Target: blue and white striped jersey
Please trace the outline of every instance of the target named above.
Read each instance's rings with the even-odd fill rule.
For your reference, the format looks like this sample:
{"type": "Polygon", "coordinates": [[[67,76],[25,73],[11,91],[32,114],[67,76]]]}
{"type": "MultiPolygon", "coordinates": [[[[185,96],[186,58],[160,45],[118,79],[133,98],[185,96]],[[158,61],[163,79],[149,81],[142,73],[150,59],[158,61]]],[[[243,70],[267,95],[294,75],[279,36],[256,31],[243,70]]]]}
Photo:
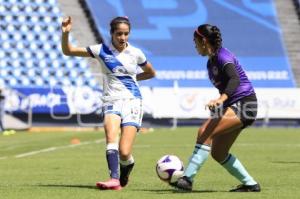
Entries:
{"type": "Polygon", "coordinates": [[[103,83],[104,90],[103,101],[108,101],[121,99],[138,98],[142,98],[137,80],[136,81],[136,76],[139,72],[139,66],[143,67],[147,62],[146,58],[143,52],[139,49],[133,46],[128,43],[128,46],[120,53],[111,43],[109,47],[105,44],[99,44],[87,47],[88,52],[95,58],[99,61],[103,63],[104,67],[103,71],[106,76],[103,83]]]}

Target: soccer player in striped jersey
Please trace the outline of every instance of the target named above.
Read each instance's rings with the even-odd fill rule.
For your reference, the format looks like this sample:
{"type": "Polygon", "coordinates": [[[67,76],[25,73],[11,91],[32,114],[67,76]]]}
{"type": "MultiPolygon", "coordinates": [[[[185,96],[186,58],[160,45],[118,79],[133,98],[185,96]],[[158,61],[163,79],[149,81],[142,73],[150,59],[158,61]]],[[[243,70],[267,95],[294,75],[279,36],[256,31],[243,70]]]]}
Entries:
{"type": "Polygon", "coordinates": [[[205,24],[198,27],[194,33],[194,40],[197,51],[200,55],[209,57],[207,64],[207,68],[210,81],[218,90],[220,94],[219,98],[211,100],[207,105],[212,114],[210,118],[199,129],[195,147],[192,155],[182,177],[173,185],[180,189],[191,191],[194,177],[198,171],[202,166],[210,153],[214,159],[224,167],[227,171],[241,182],[241,185],[229,191],[232,192],[260,192],[260,186],[247,171],[241,162],[233,155],[229,153],[231,147],[236,139],[243,129],[253,123],[257,114],[257,101],[255,92],[253,87],[237,59],[228,49],[222,47],[222,38],[219,28],[208,24],[205,24]]]}
{"type": "Polygon", "coordinates": [[[146,58],[142,51],[128,43],[128,39],[131,27],[130,20],[126,17],[116,17],[111,21],[110,26],[111,42],[108,44],[103,43],[86,47],[78,47],[72,46],[69,42],[69,34],[72,25],[71,16],[62,21],[62,49],[64,54],[69,56],[92,57],[104,64],[103,70],[106,76],[103,87],[104,87],[103,100],[104,126],[106,137],[106,155],[110,177],[109,181],[97,182],[95,185],[101,189],[107,189],[118,190],[127,185],[128,181],[129,175],[134,165],[134,159],[132,155],[132,149],[135,137],[137,132],[141,126],[143,113],[142,106],[142,96],[137,81],[149,79],[155,77],[155,71],[151,64],[146,58]],[[121,135],[118,141],[118,135],[121,128],[121,135]],[[120,165],[120,176],[119,173],[119,163],[120,165]]]}

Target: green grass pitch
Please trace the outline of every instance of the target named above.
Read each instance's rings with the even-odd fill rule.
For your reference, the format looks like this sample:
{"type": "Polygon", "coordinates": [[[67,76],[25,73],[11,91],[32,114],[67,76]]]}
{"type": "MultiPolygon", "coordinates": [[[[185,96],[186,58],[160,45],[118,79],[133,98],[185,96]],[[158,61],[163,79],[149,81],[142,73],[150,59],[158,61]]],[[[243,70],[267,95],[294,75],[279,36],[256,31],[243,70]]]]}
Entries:
{"type": "Polygon", "coordinates": [[[260,182],[262,189],[262,193],[229,193],[228,190],[239,183],[210,157],[196,177],[194,185],[194,191],[190,193],[180,193],[158,179],[155,172],[156,161],[165,154],[176,154],[186,164],[194,146],[197,128],[179,128],[175,130],[165,129],[156,129],[152,132],[138,135],[134,146],[135,168],[131,176],[129,186],[120,191],[101,191],[95,188],[95,181],[108,179],[108,175],[105,154],[104,132],[68,132],[34,133],[22,132],[9,136],[0,136],[0,199],[65,199],[69,198],[76,199],[123,199],[128,198],[133,199],[178,198],[183,199],[187,198],[220,199],[246,199],[250,198],[277,199],[287,199],[300,198],[300,129],[292,128],[248,128],[241,134],[233,147],[231,152],[237,156],[256,180],[260,182]],[[81,144],[73,145],[69,142],[74,138],[80,139],[81,144]]]}

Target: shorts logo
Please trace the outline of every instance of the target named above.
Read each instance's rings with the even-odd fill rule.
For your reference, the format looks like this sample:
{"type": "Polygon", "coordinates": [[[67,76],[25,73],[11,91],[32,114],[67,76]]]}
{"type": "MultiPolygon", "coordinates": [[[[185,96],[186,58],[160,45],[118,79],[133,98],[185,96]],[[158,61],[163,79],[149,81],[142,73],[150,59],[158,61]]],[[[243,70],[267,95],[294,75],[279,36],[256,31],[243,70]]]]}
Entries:
{"type": "Polygon", "coordinates": [[[132,108],[131,110],[131,114],[136,115],[140,114],[139,113],[139,112],[138,108],[132,108]]]}
{"type": "Polygon", "coordinates": [[[137,108],[132,108],[131,111],[131,117],[134,121],[135,120],[138,118],[139,113],[139,109],[137,108]]]}

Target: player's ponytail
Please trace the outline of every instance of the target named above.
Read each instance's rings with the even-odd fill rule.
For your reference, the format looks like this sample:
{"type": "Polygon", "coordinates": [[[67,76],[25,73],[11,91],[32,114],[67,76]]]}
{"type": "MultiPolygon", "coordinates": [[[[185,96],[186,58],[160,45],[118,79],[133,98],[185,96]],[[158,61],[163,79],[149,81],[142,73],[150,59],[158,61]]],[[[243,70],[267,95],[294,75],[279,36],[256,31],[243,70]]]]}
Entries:
{"type": "Polygon", "coordinates": [[[222,38],[221,33],[218,27],[216,26],[212,26],[211,31],[212,32],[211,35],[210,42],[211,40],[212,44],[215,48],[216,49],[218,49],[222,47],[222,38]]]}

